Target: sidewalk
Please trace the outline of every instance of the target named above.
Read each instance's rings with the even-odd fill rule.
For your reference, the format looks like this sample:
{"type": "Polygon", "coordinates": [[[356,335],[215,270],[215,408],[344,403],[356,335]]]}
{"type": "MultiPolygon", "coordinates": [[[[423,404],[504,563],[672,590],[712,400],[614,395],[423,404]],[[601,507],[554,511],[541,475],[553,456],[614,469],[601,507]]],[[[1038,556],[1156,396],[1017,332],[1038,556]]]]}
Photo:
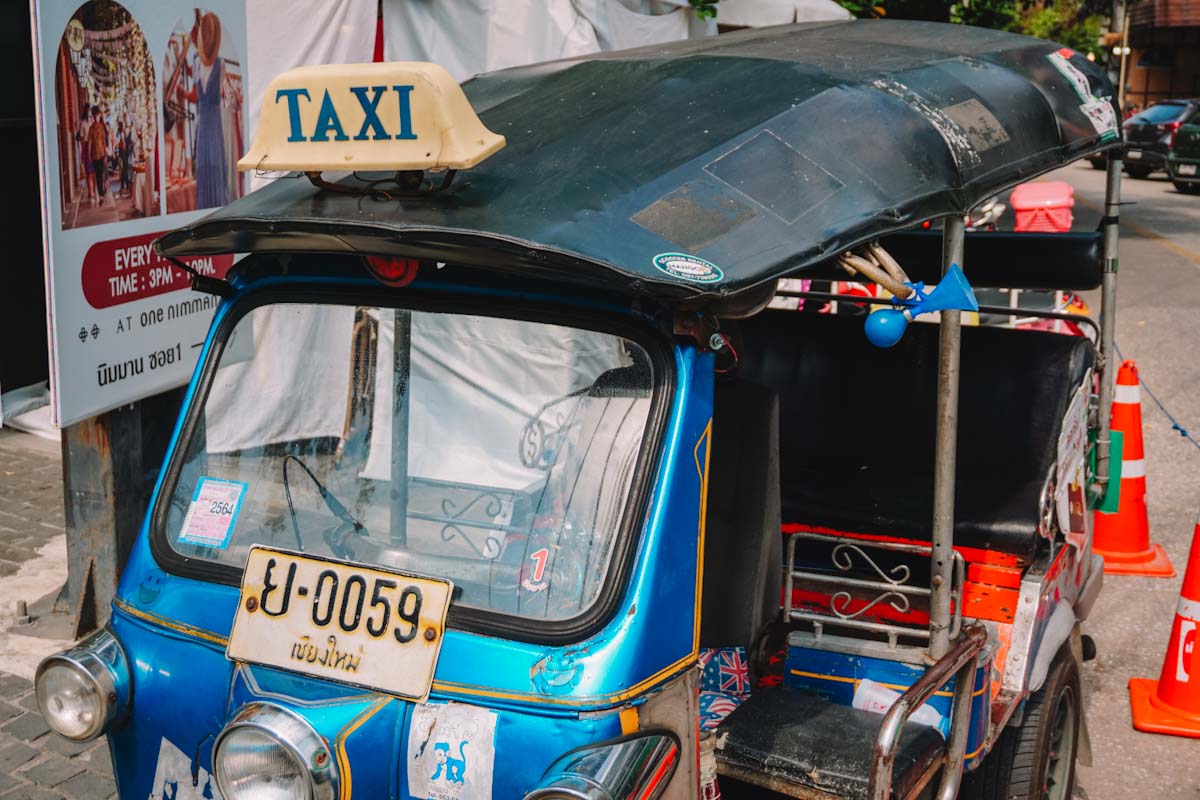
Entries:
{"type": "Polygon", "coordinates": [[[111,761],[105,740],[76,744],[50,732],[39,713],[30,680],[0,672],[0,721],[0,766],[0,800],[103,800],[116,797],[111,761]]]}
{"type": "Polygon", "coordinates": [[[116,796],[111,763],[105,741],[76,744],[49,732],[38,711],[31,683],[36,665],[43,657],[64,648],[67,642],[26,635],[15,623],[14,605],[22,599],[32,608],[35,601],[56,593],[66,579],[66,544],[62,490],[61,456],[58,444],[7,429],[0,429],[0,800],[102,800],[116,796]]]}

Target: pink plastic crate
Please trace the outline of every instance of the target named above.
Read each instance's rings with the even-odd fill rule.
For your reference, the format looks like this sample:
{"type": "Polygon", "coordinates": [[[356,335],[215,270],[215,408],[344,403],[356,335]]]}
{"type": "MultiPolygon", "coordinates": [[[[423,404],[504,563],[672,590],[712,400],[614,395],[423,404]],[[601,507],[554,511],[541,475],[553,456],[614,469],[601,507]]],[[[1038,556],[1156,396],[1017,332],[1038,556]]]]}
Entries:
{"type": "Polygon", "coordinates": [[[1059,181],[1024,183],[1013,191],[1010,200],[1016,216],[1015,230],[1019,232],[1069,232],[1073,221],[1074,189],[1070,184],[1059,181]]]}

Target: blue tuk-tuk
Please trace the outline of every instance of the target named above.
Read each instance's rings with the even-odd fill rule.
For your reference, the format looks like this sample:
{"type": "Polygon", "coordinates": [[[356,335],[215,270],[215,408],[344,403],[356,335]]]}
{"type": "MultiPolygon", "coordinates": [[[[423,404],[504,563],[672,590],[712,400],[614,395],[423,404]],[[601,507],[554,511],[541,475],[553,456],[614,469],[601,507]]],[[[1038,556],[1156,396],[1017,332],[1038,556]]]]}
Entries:
{"type": "Polygon", "coordinates": [[[244,168],[288,174],[156,243],[162,257],[193,274],[193,288],[222,298],[106,628],[38,668],[37,700],[54,731],[79,741],[107,735],[121,797],[142,799],[589,798],[803,797],[1070,798],[1076,758],[1089,758],[1080,671],[1091,644],[1079,631],[1101,587],[1102,565],[1091,549],[1091,509],[1107,502],[1114,464],[1108,433],[1120,158],[1110,149],[1107,211],[1096,234],[964,233],[963,215],[986,196],[1120,143],[1112,87],[1082,55],[1036,39],[958,26],[860,21],[775,28],[498,72],[458,85],[432,64],[307,67],[276,78],[244,168]],[[964,324],[979,307],[971,287],[1104,290],[1096,337],[964,324]],[[894,298],[864,317],[813,312],[828,298],[801,283],[788,310],[775,309],[779,278],[847,278],[884,285],[894,298]],[[190,258],[246,253],[222,280],[192,268],[190,258]]]}

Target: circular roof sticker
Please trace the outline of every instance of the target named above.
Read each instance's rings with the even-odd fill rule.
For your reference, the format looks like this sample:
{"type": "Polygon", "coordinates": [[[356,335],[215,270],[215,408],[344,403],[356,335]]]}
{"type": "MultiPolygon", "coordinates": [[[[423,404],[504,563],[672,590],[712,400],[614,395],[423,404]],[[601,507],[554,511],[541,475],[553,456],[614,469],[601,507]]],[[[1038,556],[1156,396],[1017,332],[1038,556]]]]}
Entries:
{"type": "Polygon", "coordinates": [[[712,283],[719,282],[723,277],[723,271],[712,263],[705,260],[691,255],[679,253],[663,253],[653,257],[653,263],[656,268],[674,277],[698,283],[712,283]]]}

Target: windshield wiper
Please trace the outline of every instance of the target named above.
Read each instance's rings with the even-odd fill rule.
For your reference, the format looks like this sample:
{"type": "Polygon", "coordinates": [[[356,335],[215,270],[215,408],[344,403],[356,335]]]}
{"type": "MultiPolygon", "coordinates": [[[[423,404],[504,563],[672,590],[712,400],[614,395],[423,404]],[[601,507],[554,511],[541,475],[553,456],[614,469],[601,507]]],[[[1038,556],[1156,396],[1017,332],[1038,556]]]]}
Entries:
{"type": "Polygon", "coordinates": [[[309,477],[318,490],[324,503],[331,513],[344,523],[352,526],[356,533],[366,533],[366,528],[350,512],[326,487],[316,476],[313,472],[299,457],[292,454],[286,454],[283,460],[282,469],[282,476],[285,495],[296,541],[299,550],[304,551],[298,523],[291,494],[287,468],[289,461],[295,461],[309,477]]]}

